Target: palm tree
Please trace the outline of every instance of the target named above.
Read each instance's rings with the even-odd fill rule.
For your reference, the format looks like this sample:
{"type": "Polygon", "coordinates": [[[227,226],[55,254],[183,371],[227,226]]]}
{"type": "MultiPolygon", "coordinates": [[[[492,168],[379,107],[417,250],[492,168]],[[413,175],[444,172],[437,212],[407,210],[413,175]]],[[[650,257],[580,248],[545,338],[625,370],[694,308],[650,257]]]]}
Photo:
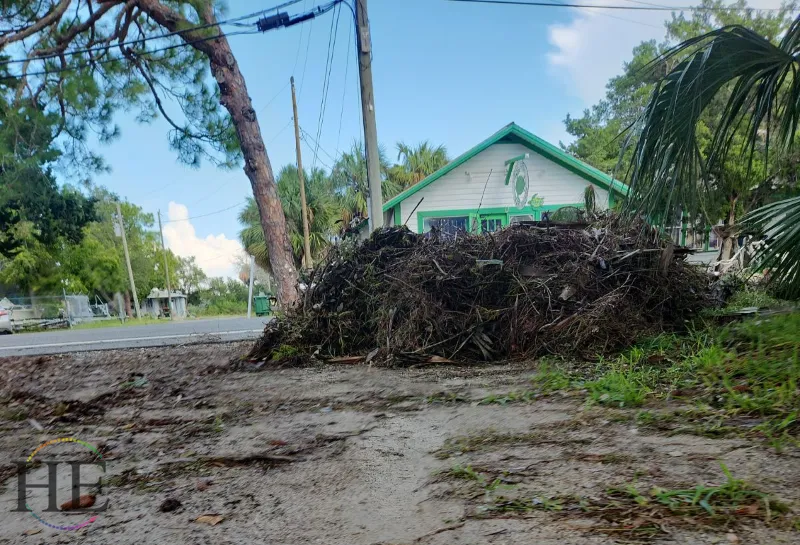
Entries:
{"type": "Polygon", "coordinates": [[[397,143],[399,165],[408,175],[407,179],[409,183],[404,188],[417,183],[449,163],[446,148],[442,145],[434,147],[426,140],[413,147],[409,146],[402,142],[397,143]]]}
{"type": "MultiPolygon", "coordinates": [[[[731,158],[744,163],[749,182],[763,180],[776,155],[790,151],[794,147],[800,115],[800,21],[798,17],[778,43],[773,43],[753,31],[740,26],[725,27],[679,44],[658,60],[680,59],[679,63],[658,84],[639,122],[631,169],[631,195],[628,211],[647,214],[652,220],[666,222],[687,214],[691,219],[702,218],[704,205],[717,198],[719,172],[725,169],[731,158]],[[710,134],[702,134],[698,127],[699,118],[717,100],[722,104],[710,134]],[[763,157],[763,168],[758,168],[756,159],[763,157]]],[[[754,231],[766,236],[769,243],[761,254],[761,265],[770,268],[772,279],[785,290],[787,296],[800,296],[800,197],[793,197],[763,206],[744,217],[743,224],[754,231]]]]}
{"type": "MultiPolygon", "coordinates": [[[[309,218],[309,233],[312,255],[318,257],[329,247],[334,231],[334,223],[338,216],[338,204],[330,181],[322,169],[314,169],[311,174],[305,173],[307,203],[309,218]]],[[[298,175],[296,165],[287,165],[279,171],[277,183],[278,193],[286,219],[295,262],[299,267],[303,253],[303,239],[298,175]]],[[[260,222],[260,217],[255,201],[249,197],[246,207],[239,212],[239,220],[243,227],[239,234],[240,240],[247,253],[254,256],[259,266],[269,271],[268,252],[260,222]]]]}
{"type": "MultiPolygon", "coordinates": [[[[366,218],[368,214],[368,185],[366,159],[362,142],[353,141],[350,152],[344,153],[334,165],[330,177],[333,189],[338,196],[341,208],[341,221],[346,226],[355,218],[366,218]]],[[[382,193],[385,201],[402,191],[388,175],[389,167],[384,150],[380,147],[379,152],[380,167],[382,176],[382,193]]]]}

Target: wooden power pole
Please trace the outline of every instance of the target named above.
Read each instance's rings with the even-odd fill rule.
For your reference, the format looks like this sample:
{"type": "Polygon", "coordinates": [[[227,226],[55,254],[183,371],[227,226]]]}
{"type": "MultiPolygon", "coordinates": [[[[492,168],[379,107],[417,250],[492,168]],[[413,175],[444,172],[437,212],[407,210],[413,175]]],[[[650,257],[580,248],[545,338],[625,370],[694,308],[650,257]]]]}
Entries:
{"type": "Polygon", "coordinates": [[[299,123],[296,98],[294,80],[293,76],[290,78],[291,86],[295,135],[296,143],[297,169],[299,182],[303,233],[304,257],[304,263],[306,268],[311,269],[313,266],[311,253],[310,240],[309,224],[305,188],[304,175],[302,163],[300,140],[299,123]]]}
{"type": "Polygon", "coordinates": [[[140,308],[133,274],[130,259],[123,219],[121,208],[119,202],[116,202],[116,207],[118,223],[121,234],[129,279],[134,305],[135,313],[138,320],[141,317],[140,308]]]}
{"type": "Polygon", "coordinates": [[[383,204],[379,156],[371,65],[372,59],[371,40],[367,7],[367,0],[356,0],[357,41],[361,98],[364,128],[364,138],[370,199],[369,200],[369,227],[370,231],[384,225],[384,218],[382,208],[383,204]]]}
{"type": "Polygon", "coordinates": [[[169,276],[168,259],[164,242],[163,230],[162,226],[160,210],[158,212],[158,220],[161,240],[162,248],[162,252],[164,255],[164,262],[166,281],[166,286],[168,298],[168,304],[170,315],[170,320],[173,320],[174,311],[171,296],[171,289],[169,276]]]}

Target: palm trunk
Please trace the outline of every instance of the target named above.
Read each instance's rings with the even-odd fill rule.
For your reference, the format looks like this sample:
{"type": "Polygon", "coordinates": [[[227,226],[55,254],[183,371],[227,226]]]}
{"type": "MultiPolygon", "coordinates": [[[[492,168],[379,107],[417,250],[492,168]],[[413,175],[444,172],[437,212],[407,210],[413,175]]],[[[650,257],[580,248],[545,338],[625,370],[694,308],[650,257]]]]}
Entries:
{"type": "MultiPolygon", "coordinates": [[[[288,235],[284,213],[278,195],[273,173],[263,140],[259,124],[247,90],[246,84],[227,40],[224,36],[205,41],[196,41],[206,37],[195,31],[188,31],[181,34],[182,38],[209,58],[211,72],[218,84],[221,95],[220,102],[228,110],[237,133],[244,160],[244,171],[249,179],[260,214],[261,223],[268,249],[271,268],[276,280],[277,296],[283,307],[288,308],[298,301],[298,276],[288,235]]],[[[139,5],[147,14],[160,24],[172,32],[190,26],[182,16],[157,0],[140,0],[139,5]]],[[[204,23],[213,24],[216,20],[211,1],[200,12],[204,23]]]]}
{"type": "Polygon", "coordinates": [[[730,208],[727,220],[722,232],[724,236],[723,235],[719,260],[729,260],[734,256],[736,242],[735,229],[735,222],[736,218],[735,213],[735,209],[738,198],[736,197],[731,197],[729,201],[730,208]]]}

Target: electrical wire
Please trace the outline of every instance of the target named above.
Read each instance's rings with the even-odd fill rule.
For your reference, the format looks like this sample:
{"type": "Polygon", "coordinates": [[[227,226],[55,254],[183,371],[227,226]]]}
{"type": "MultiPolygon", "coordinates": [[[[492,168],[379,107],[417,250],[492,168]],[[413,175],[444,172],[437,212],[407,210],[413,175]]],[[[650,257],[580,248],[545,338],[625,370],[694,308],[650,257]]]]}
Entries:
{"type": "Polygon", "coordinates": [[[313,26],[315,19],[312,19],[309,25],[309,31],[307,41],[307,45],[304,59],[302,77],[301,75],[299,90],[299,94],[301,97],[304,85],[305,77],[309,55],[313,26]]]}
{"type": "Polygon", "coordinates": [[[274,136],[264,145],[269,145],[275,141],[293,122],[293,119],[289,119],[291,120],[274,136]]]}
{"type": "MultiPolygon", "coordinates": [[[[341,8],[339,7],[335,18],[332,17],[331,29],[329,35],[328,51],[326,58],[326,64],[323,81],[323,88],[316,136],[317,148],[321,139],[325,113],[327,105],[327,99],[329,90],[334,58],[339,26],[339,18],[341,14],[341,8]]],[[[311,169],[315,168],[318,157],[318,148],[314,154],[314,161],[311,169]]]]}
{"type": "MultiPolygon", "coordinates": [[[[299,60],[299,56],[303,40],[305,26],[303,25],[301,28],[300,36],[296,53],[296,57],[294,63],[292,71],[292,76],[294,76],[296,71],[297,65],[299,60]]],[[[307,0],[303,0],[303,11],[306,11],[307,0]]],[[[313,24],[313,18],[312,21],[313,24]]]]}
{"type": "Polygon", "coordinates": [[[344,81],[341,105],[339,124],[337,135],[336,150],[337,156],[339,153],[339,146],[340,142],[343,118],[343,112],[344,114],[347,85],[347,79],[350,61],[350,54],[352,43],[352,33],[355,22],[353,24],[348,26],[349,30],[346,51],[346,66],[344,74],[344,81]]]}
{"type": "MultiPolygon", "coordinates": [[[[301,138],[306,138],[312,141],[308,144],[313,144],[326,155],[329,159],[335,163],[339,160],[332,155],[321,146],[317,140],[316,140],[306,131],[302,127],[300,127],[301,134],[301,138]]],[[[337,153],[337,157],[341,155],[337,153]]]]}
{"type": "Polygon", "coordinates": [[[263,113],[277,98],[280,95],[289,87],[290,83],[291,82],[287,82],[267,103],[266,105],[262,107],[259,111],[259,113],[263,113]]]}
{"type": "MultiPolygon", "coordinates": [[[[756,12],[763,11],[778,12],[785,10],[782,8],[765,8],[696,6],[698,7],[671,7],[651,5],[643,6],[633,6],[611,5],[566,3],[560,3],[556,4],[538,1],[508,0],[447,0],[452,2],[523,6],[536,7],[564,7],[620,10],[645,11],[697,11],[716,12],[743,11],[756,12]]],[[[786,11],[800,11],[800,7],[786,11]]]]}
{"type": "MultiPolygon", "coordinates": [[[[55,58],[59,58],[63,55],[68,56],[107,50],[111,47],[119,47],[127,45],[141,44],[151,40],[162,39],[186,33],[218,26],[233,24],[238,26],[253,27],[255,23],[249,23],[245,25],[237,25],[239,21],[260,16],[271,11],[286,8],[303,0],[290,0],[277,6],[231,19],[190,27],[180,30],[154,36],[147,36],[134,40],[125,41],[111,45],[105,45],[67,51],[41,56],[35,56],[19,59],[9,59],[0,61],[0,65],[4,65],[29,62],[37,60],[45,60],[55,58]]],[[[217,37],[223,36],[222,32],[217,37]]]]}
{"type": "MultiPolygon", "coordinates": [[[[313,147],[310,141],[304,138],[301,138],[301,140],[312,153],[314,150],[314,145],[313,147]]],[[[321,165],[325,167],[331,172],[333,171],[333,167],[332,167],[326,163],[321,159],[320,158],[319,162],[321,165]]],[[[312,169],[312,173],[314,169],[314,167],[313,166],[312,169]]]]}
{"type": "Polygon", "coordinates": [[[248,201],[245,200],[226,208],[205,214],[184,218],[172,220],[167,220],[161,223],[174,223],[184,221],[188,221],[201,218],[207,217],[221,213],[233,209],[244,204],[248,201]]]}
{"type": "MultiPolygon", "coordinates": [[[[619,16],[604,12],[601,11],[596,14],[598,15],[609,18],[632,23],[648,27],[657,29],[661,29],[661,27],[656,25],[651,24],[640,21],[619,16]]],[[[576,8],[585,13],[593,13],[587,8],[576,8]]],[[[554,0],[550,3],[562,4],[564,3],[558,0],[554,0]]]]}
{"type": "MultiPolygon", "coordinates": [[[[136,52],[137,56],[151,55],[157,53],[187,46],[224,37],[229,37],[241,35],[259,34],[258,30],[252,31],[242,31],[230,33],[224,33],[195,40],[188,42],[184,42],[151,50],[136,52]]],[[[49,70],[44,70],[24,73],[25,77],[54,74],[77,70],[94,66],[100,64],[106,64],[126,60],[123,56],[115,56],[107,59],[95,60],[91,62],[49,70]]],[[[22,75],[10,75],[6,76],[0,76],[0,80],[17,79],[22,75]]]]}

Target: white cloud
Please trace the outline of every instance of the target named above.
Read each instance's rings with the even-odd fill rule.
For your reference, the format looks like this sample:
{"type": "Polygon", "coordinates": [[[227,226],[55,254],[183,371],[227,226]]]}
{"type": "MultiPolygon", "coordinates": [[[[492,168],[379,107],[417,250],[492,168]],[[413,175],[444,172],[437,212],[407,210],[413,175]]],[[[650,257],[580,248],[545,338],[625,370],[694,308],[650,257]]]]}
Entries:
{"type": "Polygon", "coordinates": [[[237,270],[234,261],[244,251],[237,239],[228,239],[225,234],[209,235],[204,238],[199,238],[192,223],[185,218],[190,218],[188,208],[184,205],[170,201],[168,208],[168,217],[170,221],[163,228],[166,246],[177,255],[182,257],[195,256],[197,263],[208,276],[237,277],[237,270]]]}
{"type": "MultiPolygon", "coordinates": [[[[548,29],[548,38],[552,49],[547,57],[553,69],[564,72],[566,76],[563,80],[567,91],[583,101],[585,108],[595,103],[605,95],[605,83],[612,77],[622,72],[624,62],[630,60],[632,49],[642,41],[653,39],[661,41],[665,38],[664,22],[671,17],[671,12],[662,11],[610,10],[571,8],[570,12],[574,18],[567,24],[553,24],[548,29]]],[[[768,8],[780,7],[780,0],[750,0],[749,5],[753,7],[768,8]]],[[[658,5],[673,6],[685,6],[693,3],[680,0],[662,0],[658,5]]],[[[619,0],[586,0],[597,5],[627,5],[619,0]]],[[[640,4],[630,4],[634,7],[640,4]]]]}

